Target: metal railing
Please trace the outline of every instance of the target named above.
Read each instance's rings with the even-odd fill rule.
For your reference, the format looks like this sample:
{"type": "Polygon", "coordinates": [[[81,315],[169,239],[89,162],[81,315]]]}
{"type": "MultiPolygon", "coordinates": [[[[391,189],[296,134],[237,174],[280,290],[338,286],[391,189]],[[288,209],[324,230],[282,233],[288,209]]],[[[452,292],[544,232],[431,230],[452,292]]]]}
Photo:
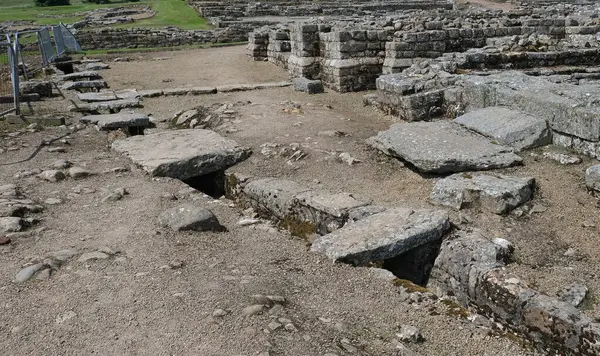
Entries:
{"type": "Polygon", "coordinates": [[[0,117],[12,112],[19,114],[19,85],[18,62],[14,49],[13,44],[9,42],[0,42],[0,117]]]}
{"type": "Polygon", "coordinates": [[[71,53],[76,53],[82,50],[74,35],[63,23],[55,26],[41,28],[37,30],[17,32],[12,35],[0,36],[0,117],[12,112],[20,114],[20,97],[19,77],[20,73],[27,81],[37,72],[48,66],[64,55],[71,53]],[[26,57],[24,53],[25,46],[30,51],[39,52],[39,55],[29,53],[26,57]]]}

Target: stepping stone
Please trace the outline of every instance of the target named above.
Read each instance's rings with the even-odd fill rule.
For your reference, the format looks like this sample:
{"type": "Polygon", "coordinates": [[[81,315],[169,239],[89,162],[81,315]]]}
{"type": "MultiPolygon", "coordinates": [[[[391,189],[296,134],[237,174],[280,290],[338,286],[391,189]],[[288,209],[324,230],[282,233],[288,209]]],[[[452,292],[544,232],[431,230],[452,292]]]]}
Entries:
{"type": "Polygon", "coordinates": [[[100,80],[93,80],[89,81],[86,81],[66,82],[60,87],[64,90],[70,90],[93,89],[103,89],[108,87],[106,81],[100,80]]]}
{"type": "Polygon", "coordinates": [[[426,244],[436,241],[440,241],[443,235],[450,227],[449,216],[444,210],[415,210],[403,208],[393,208],[347,225],[340,229],[316,239],[311,247],[311,251],[324,254],[329,258],[335,261],[339,261],[361,266],[376,261],[381,261],[392,258],[426,244]]]}
{"type": "Polygon", "coordinates": [[[64,75],[59,79],[62,81],[77,81],[83,79],[94,80],[98,79],[102,79],[101,75],[95,71],[94,71],[88,70],[90,71],[77,72],[69,74],[64,75]]]}
{"type": "Polygon", "coordinates": [[[125,89],[127,90],[111,91],[103,91],[95,93],[94,92],[88,93],[81,93],[77,94],[79,100],[86,102],[92,102],[107,101],[125,99],[132,99],[140,97],[140,94],[134,89],[125,89]]]}
{"type": "Polygon", "coordinates": [[[368,144],[386,154],[407,161],[421,172],[443,174],[474,170],[485,170],[508,167],[522,163],[522,158],[515,154],[512,148],[492,143],[490,139],[475,133],[455,123],[447,121],[437,121],[435,122],[416,122],[392,125],[389,130],[380,132],[377,136],[372,137],[367,140],[368,144]]]}
{"type": "Polygon", "coordinates": [[[134,113],[116,113],[118,114],[98,115],[83,116],[80,120],[80,122],[90,124],[96,124],[102,130],[107,130],[131,127],[147,127],[150,123],[149,117],[147,115],[134,113]]]}
{"type": "Polygon", "coordinates": [[[88,63],[87,65],[86,63],[85,69],[91,71],[103,70],[110,69],[110,67],[108,64],[102,63],[88,63]]]}
{"type": "Polygon", "coordinates": [[[471,176],[470,174],[459,173],[440,180],[436,184],[430,196],[431,201],[435,204],[451,207],[456,210],[476,206],[480,206],[487,210],[497,214],[503,214],[527,202],[532,198],[535,187],[535,178],[522,178],[499,175],[479,174],[471,176]]]}
{"type": "Polygon", "coordinates": [[[136,164],[140,166],[147,172],[153,176],[162,176],[185,180],[223,170],[248,158],[251,154],[251,149],[240,146],[234,141],[221,136],[214,131],[198,129],[188,129],[186,130],[174,130],[155,133],[151,135],[143,135],[133,136],[126,139],[113,142],[112,146],[114,150],[127,156],[136,164]]]}
{"type": "Polygon", "coordinates": [[[517,151],[523,150],[546,145],[551,143],[551,132],[547,122],[543,119],[535,117],[503,107],[488,107],[467,113],[455,119],[455,122],[471,130],[488,137],[501,144],[511,146],[517,151]]]}
{"type": "Polygon", "coordinates": [[[69,109],[72,112],[94,113],[97,112],[106,112],[111,113],[119,111],[126,108],[136,108],[141,107],[140,100],[136,98],[134,99],[127,99],[107,101],[98,102],[83,104],[79,104],[76,106],[70,106],[69,109]]]}
{"type": "Polygon", "coordinates": [[[274,88],[278,88],[291,86],[293,84],[290,82],[276,82],[274,83],[270,83],[248,84],[238,84],[221,86],[217,87],[217,92],[227,92],[246,91],[263,89],[274,88]]]}

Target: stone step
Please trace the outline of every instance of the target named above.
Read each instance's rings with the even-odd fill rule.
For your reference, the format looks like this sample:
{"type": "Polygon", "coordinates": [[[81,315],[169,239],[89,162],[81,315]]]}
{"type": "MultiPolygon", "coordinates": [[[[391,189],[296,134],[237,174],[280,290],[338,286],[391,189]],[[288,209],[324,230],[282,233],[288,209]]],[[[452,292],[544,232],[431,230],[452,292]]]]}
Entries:
{"type": "Polygon", "coordinates": [[[551,143],[551,131],[546,120],[504,107],[498,107],[494,106],[472,111],[460,116],[453,121],[473,131],[488,137],[501,144],[513,147],[517,151],[543,146],[551,143]]]}
{"type": "Polygon", "coordinates": [[[153,176],[162,176],[185,180],[224,170],[248,158],[252,154],[250,149],[239,145],[234,141],[226,138],[213,131],[200,129],[186,129],[159,132],[149,135],[140,135],[113,142],[112,149],[127,156],[136,164],[140,166],[147,172],[153,176]]]}
{"type": "Polygon", "coordinates": [[[132,99],[126,99],[107,101],[88,103],[71,106],[68,108],[71,112],[94,113],[103,112],[110,113],[114,113],[126,108],[137,108],[142,106],[140,103],[139,99],[136,98],[132,99]]]}
{"type": "Polygon", "coordinates": [[[386,154],[406,161],[414,166],[419,172],[441,174],[475,170],[486,170],[507,167],[522,163],[522,158],[515,154],[512,148],[493,143],[490,139],[472,132],[458,124],[448,121],[437,121],[435,122],[415,122],[392,125],[389,130],[380,132],[367,140],[368,144],[386,154]]]}
{"type": "Polygon", "coordinates": [[[364,266],[371,262],[376,262],[394,258],[402,254],[433,242],[441,242],[442,236],[450,227],[449,215],[444,210],[416,210],[404,208],[393,208],[377,214],[372,215],[356,222],[348,224],[340,229],[316,239],[311,247],[311,251],[324,254],[332,260],[344,262],[359,266],[364,266]]]}
{"type": "Polygon", "coordinates": [[[147,115],[135,113],[122,113],[103,115],[91,115],[80,118],[80,122],[90,124],[95,124],[102,130],[109,130],[132,127],[148,127],[150,123],[149,117],[147,115]]]}

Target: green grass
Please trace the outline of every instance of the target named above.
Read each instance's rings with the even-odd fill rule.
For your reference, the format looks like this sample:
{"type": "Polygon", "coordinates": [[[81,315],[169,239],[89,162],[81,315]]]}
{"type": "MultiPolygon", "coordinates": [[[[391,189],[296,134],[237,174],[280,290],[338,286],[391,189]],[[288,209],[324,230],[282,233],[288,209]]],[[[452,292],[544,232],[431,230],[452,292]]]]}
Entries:
{"type": "Polygon", "coordinates": [[[0,0],[0,22],[11,20],[24,20],[33,21],[39,25],[59,24],[57,22],[72,23],[80,20],[84,17],[74,15],[77,13],[102,8],[126,6],[130,6],[138,4],[148,4],[156,11],[156,15],[151,18],[134,22],[135,23],[119,26],[122,27],[154,27],[175,26],[185,29],[206,29],[211,27],[206,20],[200,17],[197,12],[182,0],[144,0],[137,3],[123,3],[118,0],[113,0],[114,3],[97,5],[95,4],[84,3],[80,0],[71,0],[72,5],[68,6],[44,7],[35,7],[32,0],[0,0]],[[38,14],[47,15],[56,15],[56,18],[37,17],[38,14]]]}

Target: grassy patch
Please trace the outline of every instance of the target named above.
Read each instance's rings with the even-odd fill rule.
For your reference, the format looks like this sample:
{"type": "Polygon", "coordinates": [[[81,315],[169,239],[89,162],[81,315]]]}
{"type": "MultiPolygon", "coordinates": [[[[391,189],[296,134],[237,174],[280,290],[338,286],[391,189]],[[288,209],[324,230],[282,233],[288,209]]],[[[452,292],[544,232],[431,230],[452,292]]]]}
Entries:
{"type": "Polygon", "coordinates": [[[138,21],[131,24],[119,25],[121,27],[154,27],[175,26],[185,29],[207,29],[211,27],[205,19],[201,18],[197,12],[184,1],[180,0],[144,0],[137,3],[126,3],[114,1],[110,4],[94,4],[84,3],[80,0],[71,0],[72,5],[68,6],[44,7],[35,7],[32,0],[0,0],[0,22],[12,20],[22,20],[33,21],[39,25],[59,24],[59,22],[68,23],[72,23],[83,19],[77,13],[88,11],[101,8],[109,8],[127,6],[134,6],[138,4],[145,4],[149,5],[156,11],[156,15],[151,18],[138,21]],[[51,15],[56,17],[38,17],[38,15],[51,15]]]}

